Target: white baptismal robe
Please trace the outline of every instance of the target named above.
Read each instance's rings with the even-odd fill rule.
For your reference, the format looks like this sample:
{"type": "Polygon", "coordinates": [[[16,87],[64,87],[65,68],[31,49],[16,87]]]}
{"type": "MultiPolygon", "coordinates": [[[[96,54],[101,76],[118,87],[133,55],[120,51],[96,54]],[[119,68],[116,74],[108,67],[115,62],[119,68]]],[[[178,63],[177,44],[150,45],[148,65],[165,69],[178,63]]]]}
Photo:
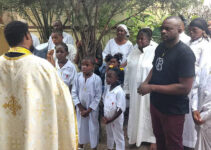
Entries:
{"type": "Polygon", "coordinates": [[[49,62],[34,55],[30,54],[18,57],[12,57],[0,56],[0,74],[1,72],[0,81],[0,149],[3,150],[70,150],[68,149],[77,150],[77,127],[75,114],[71,96],[69,90],[57,74],[56,70],[49,62]]]}
{"type": "Polygon", "coordinates": [[[128,126],[128,130],[129,144],[135,144],[135,142],[137,146],[140,146],[142,142],[146,142],[155,143],[155,138],[153,132],[151,120],[150,109],[150,95],[148,94],[144,96],[139,95],[137,92],[137,88],[139,87],[140,83],[144,82],[152,67],[152,63],[154,56],[156,45],[152,43],[150,43],[150,45],[143,49],[144,53],[141,52],[137,47],[132,51],[128,57],[127,62],[128,63],[126,69],[124,85],[124,89],[126,93],[126,94],[130,94],[129,116],[128,126]]]}
{"type": "Polygon", "coordinates": [[[121,84],[110,91],[110,85],[107,85],[107,86],[103,95],[104,111],[104,116],[107,118],[112,118],[119,108],[120,110],[121,108],[122,112],[119,117],[115,119],[115,120],[108,124],[106,124],[107,141],[107,145],[108,149],[113,149],[114,143],[115,141],[116,146],[116,150],[124,150],[125,148],[125,144],[123,127],[124,117],[124,112],[126,108],[126,105],[125,94],[121,86],[121,84]]]}
{"type": "Polygon", "coordinates": [[[185,34],[185,32],[183,32],[179,34],[179,40],[180,40],[184,43],[188,45],[191,39],[188,35],[185,34]]]}
{"type": "Polygon", "coordinates": [[[32,39],[34,48],[35,46],[36,48],[39,44],[40,46],[40,42],[37,36],[31,33],[30,32],[32,39]]]}
{"type": "Polygon", "coordinates": [[[192,109],[194,110],[198,110],[200,113],[201,119],[205,121],[205,123],[204,123],[198,127],[198,139],[196,145],[196,150],[211,150],[211,65],[210,63],[201,68],[196,77],[196,79],[194,85],[194,89],[197,89],[195,93],[193,93],[193,102],[192,109]]]}
{"type": "Polygon", "coordinates": [[[103,59],[105,59],[105,57],[109,54],[111,54],[113,56],[118,53],[121,53],[123,56],[123,60],[122,58],[121,64],[126,62],[128,56],[133,49],[133,45],[129,40],[124,44],[120,45],[116,43],[115,39],[110,39],[106,45],[104,50],[102,54],[103,55],[103,59]]]}
{"type": "Polygon", "coordinates": [[[192,49],[195,55],[196,59],[195,66],[195,70],[197,74],[199,68],[203,66],[208,62],[209,62],[210,58],[211,51],[210,48],[210,44],[211,46],[210,42],[203,38],[201,38],[193,42],[190,42],[189,45],[191,49],[192,49]]]}
{"type": "MultiPolygon", "coordinates": [[[[72,36],[72,35],[69,34],[65,32],[63,32],[62,36],[63,34],[63,42],[66,44],[70,44],[74,45],[74,40],[72,36]]],[[[48,50],[50,50],[54,49],[55,46],[52,40],[52,39],[51,35],[49,38],[48,45],[48,50]]]]}
{"type": "MultiPolygon", "coordinates": [[[[73,46],[75,45],[70,44],[66,44],[68,48],[68,54],[66,58],[74,64],[74,60],[76,56],[77,51],[75,47],[73,46]]],[[[56,52],[55,48],[53,48],[54,50],[53,59],[54,57],[55,62],[58,62],[58,59],[56,57],[56,52]]]]}
{"type": "Polygon", "coordinates": [[[102,83],[100,77],[93,73],[90,77],[85,80],[85,79],[82,72],[78,73],[77,78],[74,83],[73,86],[72,91],[72,95],[75,106],[76,104],[77,118],[78,125],[79,139],[79,144],[85,144],[90,143],[92,149],[96,147],[98,143],[99,133],[99,125],[98,120],[99,108],[98,106],[101,99],[102,91],[102,83]],[[90,112],[88,117],[85,117],[81,116],[79,109],[77,106],[80,102],[82,106],[87,109],[90,108],[93,110],[90,112]]]}
{"type": "MultiPolygon", "coordinates": [[[[196,58],[195,67],[196,74],[197,74],[199,69],[206,64],[211,56],[210,50],[209,47],[209,42],[205,39],[201,38],[193,42],[189,42],[189,45],[191,49],[192,49],[194,53],[196,58]]],[[[190,108],[189,110],[189,114],[186,114],[185,117],[184,127],[183,134],[183,145],[187,147],[194,148],[196,143],[197,137],[196,131],[195,128],[195,124],[192,117],[191,108],[193,101],[192,96],[194,92],[194,89],[192,89],[189,95],[189,100],[190,100],[189,104],[190,108]]]]}
{"type": "Polygon", "coordinates": [[[68,60],[65,65],[61,68],[60,67],[58,63],[58,62],[57,60],[55,65],[58,73],[58,74],[67,86],[69,87],[74,84],[75,79],[76,81],[77,76],[77,72],[75,66],[72,62],[68,60]]]}

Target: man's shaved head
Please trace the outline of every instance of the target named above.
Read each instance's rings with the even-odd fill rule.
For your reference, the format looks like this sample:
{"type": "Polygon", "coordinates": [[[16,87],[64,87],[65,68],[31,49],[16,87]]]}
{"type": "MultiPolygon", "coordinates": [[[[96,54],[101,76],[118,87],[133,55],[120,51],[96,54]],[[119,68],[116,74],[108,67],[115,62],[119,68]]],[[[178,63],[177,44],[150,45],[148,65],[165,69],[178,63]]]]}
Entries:
{"type": "Polygon", "coordinates": [[[181,25],[185,26],[184,25],[184,24],[180,17],[176,16],[171,16],[167,17],[164,21],[168,20],[172,20],[172,24],[173,23],[180,28],[181,28],[181,25]]]}
{"type": "Polygon", "coordinates": [[[182,22],[180,18],[177,16],[171,16],[169,17],[168,17],[164,20],[162,25],[161,28],[161,36],[164,42],[168,42],[166,43],[177,40],[179,37],[179,35],[182,31],[181,26],[181,22],[182,22]]]}

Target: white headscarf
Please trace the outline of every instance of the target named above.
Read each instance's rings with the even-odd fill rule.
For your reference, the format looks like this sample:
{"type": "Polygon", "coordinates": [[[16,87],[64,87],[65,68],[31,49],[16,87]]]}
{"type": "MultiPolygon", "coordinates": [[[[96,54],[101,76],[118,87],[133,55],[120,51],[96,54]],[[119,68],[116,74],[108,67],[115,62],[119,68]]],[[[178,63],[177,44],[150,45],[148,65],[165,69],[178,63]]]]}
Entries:
{"type": "Polygon", "coordinates": [[[126,34],[127,37],[131,36],[130,35],[129,31],[126,25],[124,24],[120,24],[116,27],[118,28],[121,27],[125,30],[126,34]]]}

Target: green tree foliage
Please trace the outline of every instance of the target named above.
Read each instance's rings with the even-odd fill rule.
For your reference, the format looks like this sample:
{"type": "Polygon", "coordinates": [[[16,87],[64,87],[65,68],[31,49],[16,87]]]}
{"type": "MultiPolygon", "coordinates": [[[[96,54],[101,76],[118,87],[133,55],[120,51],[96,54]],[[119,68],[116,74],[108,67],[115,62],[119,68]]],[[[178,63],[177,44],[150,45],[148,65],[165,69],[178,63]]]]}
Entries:
{"type": "Polygon", "coordinates": [[[52,23],[55,19],[55,18],[59,18],[63,13],[63,8],[62,0],[29,0],[31,1],[25,0],[0,0],[0,4],[1,4],[4,10],[9,10],[13,12],[13,13],[17,13],[25,19],[31,23],[37,28],[41,38],[43,42],[46,42],[48,39],[50,35],[51,31],[51,27],[52,23]]]}
{"type": "Polygon", "coordinates": [[[75,34],[76,39],[82,43],[82,55],[95,55],[97,48],[100,44],[102,38],[118,25],[118,24],[128,20],[132,17],[139,14],[154,3],[156,0],[66,0],[66,10],[68,18],[72,25],[73,31],[74,31],[80,34],[75,34]],[[135,11],[131,14],[126,16],[126,11],[133,9],[135,11]]]}
{"type": "Polygon", "coordinates": [[[158,11],[158,9],[155,13],[152,9],[145,11],[145,12],[140,14],[140,15],[132,17],[129,21],[125,22],[126,26],[127,25],[131,32],[130,40],[134,43],[136,42],[136,38],[138,31],[142,28],[149,28],[153,31],[153,35],[152,39],[157,42],[159,43],[160,41],[160,27],[163,21],[166,17],[170,16],[170,14],[169,13],[165,13],[161,11],[158,11]]]}
{"type": "Polygon", "coordinates": [[[46,41],[49,36],[50,30],[50,26],[55,18],[61,19],[65,15],[77,41],[81,41],[81,49],[80,54],[84,55],[91,55],[95,56],[97,49],[101,43],[102,38],[109,33],[113,29],[115,29],[118,24],[123,23],[127,23],[129,26],[133,34],[132,39],[140,27],[147,26],[151,27],[156,34],[159,34],[158,28],[166,14],[172,14],[168,12],[175,12],[181,8],[189,6],[192,3],[196,2],[198,0],[176,0],[178,1],[170,0],[29,0],[0,0],[4,6],[4,8],[9,8],[17,12],[23,16],[28,20],[36,27],[37,27],[43,41],[46,41]],[[157,5],[163,10],[169,13],[160,13],[159,17],[156,15],[158,14],[156,9],[148,10],[148,8],[152,8],[157,5]]]}
{"type": "MultiPolygon", "coordinates": [[[[133,17],[129,20],[124,23],[130,28],[131,34],[130,40],[134,43],[136,42],[136,36],[139,30],[139,29],[147,27],[151,28],[153,32],[153,40],[159,43],[161,39],[160,38],[160,27],[162,23],[165,18],[171,15],[177,15],[182,14],[186,16],[184,17],[187,17],[186,13],[184,13],[186,9],[186,11],[192,8],[202,4],[202,2],[195,0],[180,0],[176,1],[168,0],[164,0],[166,1],[159,2],[149,7],[143,12],[138,15],[133,17]]],[[[128,14],[129,16],[131,12],[129,10],[128,14]]]]}

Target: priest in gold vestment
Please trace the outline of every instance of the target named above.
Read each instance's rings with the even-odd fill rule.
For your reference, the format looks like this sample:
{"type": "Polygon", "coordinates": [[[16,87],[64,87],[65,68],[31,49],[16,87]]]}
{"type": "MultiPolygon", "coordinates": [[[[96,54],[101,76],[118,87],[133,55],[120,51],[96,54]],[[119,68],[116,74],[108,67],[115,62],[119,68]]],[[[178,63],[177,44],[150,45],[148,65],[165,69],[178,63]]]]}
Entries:
{"type": "Polygon", "coordinates": [[[0,149],[3,150],[77,150],[78,141],[77,126],[73,104],[68,87],[63,82],[57,74],[56,70],[54,68],[50,63],[43,59],[32,55],[32,39],[28,30],[28,26],[24,23],[17,21],[13,21],[6,26],[4,31],[6,39],[11,47],[9,51],[0,57],[0,149]]]}

